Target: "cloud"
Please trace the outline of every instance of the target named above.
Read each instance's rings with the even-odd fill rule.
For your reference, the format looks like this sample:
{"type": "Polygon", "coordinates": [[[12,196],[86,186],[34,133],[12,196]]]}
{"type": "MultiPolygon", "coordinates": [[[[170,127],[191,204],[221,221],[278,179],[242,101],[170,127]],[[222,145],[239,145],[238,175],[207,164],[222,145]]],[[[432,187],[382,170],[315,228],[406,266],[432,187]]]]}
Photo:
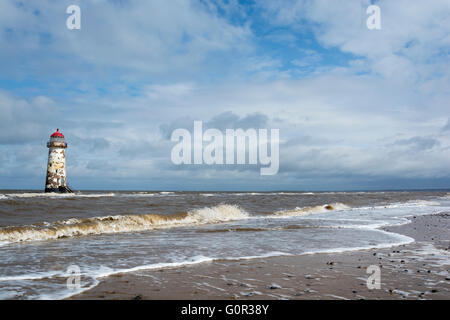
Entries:
{"type": "MultiPolygon", "coordinates": [[[[0,29],[5,31],[0,39],[2,61],[13,60],[17,65],[20,61],[27,75],[37,77],[59,73],[62,78],[66,76],[82,78],[82,74],[90,74],[93,68],[97,70],[108,68],[132,72],[136,74],[157,74],[161,77],[168,72],[172,75],[196,72],[206,65],[211,66],[222,59],[227,58],[225,54],[248,51],[247,40],[251,35],[249,28],[232,24],[218,14],[218,8],[211,2],[189,1],[138,1],[132,0],[124,2],[110,1],[79,1],[82,14],[81,30],[68,30],[65,25],[65,19],[69,16],[64,12],[71,1],[58,1],[43,0],[36,2],[17,2],[13,0],[6,0],[0,6],[0,29]]],[[[4,72],[17,77],[24,73],[11,67],[11,62],[1,64],[4,72]]]]}
{"type": "Polygon", "coordinates": [[[1,188],[16,185],[14,181],[39,187],[44,179],[47,152],[45,142],[56,127],[62,128],[69,144],[67,155],[69,178],[73,187],[126,187],[147,188],[151,186],[230,188],[290,188],[367,186],[374,182],[381,188],[393,182],[412,179],[418,183],[446,180],[450,171],[450,121],[448,114],[450,68],[448,64],[449,35],[448,6],[443,2],[378,1],[382,11],[382,31],[369,31],[365,26],[367,1],[353,2],[308,1],[262,1],[249,5],[236,1],[79,1],[82,11],[82,31],[70,31],[65,28],[65,9],[71,1],[54,2],[46,0],[31,3],[8,0],[0,2],[0,84],[0,122],[1,188]],[[280,170],[277,176],[261,178],[258,168],[239,166],[209,167],[177,167],[170,162],[171,132],[179,127],[192,130],[193,120],[202,120],[205,128],[280,128],[280,170]]]}
{"type": "Polygon", "coordinates": [[[450,131],[450,117],[447,121],[446,125],[444,125],[444,128],[443,126],[442,131],[450,131]]]}
{"type": "Polygon", "coordinates": [[[405,0],[395,1],[378,1],[377,4],[381,9],[382,30],[373,31],[366,29],[366,8],[370,5],[370,1],[331,2],[327,1],[292,0],[280,2],[264,1],[259,3],[272,24],[291,27],[297,30],[302,28],[311,30],[325,47],[337,47],[341,50],[368,59],[371,71],[388,79],[413,83],[417,81],[424,81],[436,76],[440,72],[429,72],[437,71],[445,64],[446,56],[450,43],[449,33],[450,23],[447,17],[450,11],[448,4],[439,0],[425,2],[413,2],[405,0]]]}
{"type": "Polygon", "coordinates": [[[56,123],[61,116],[60,109],[52,99],[44,96],[38,96],[28,100],[16,97],[4,91],[0,90],[0,108],[1,112],[0,123],[0,144],[20,144],[33,141],[38,141],[40,135],[48,130],[48,122],[56,123]]]}
{"type": "Polygon", "coordinates": [[[440,144],[438,140],[434,138],[417,136],[408,139],[404,139],[398,140],[393,144],[400,145],[405,145],[412,148],[413,150],[417,151],[428,150],[440,144]]]}

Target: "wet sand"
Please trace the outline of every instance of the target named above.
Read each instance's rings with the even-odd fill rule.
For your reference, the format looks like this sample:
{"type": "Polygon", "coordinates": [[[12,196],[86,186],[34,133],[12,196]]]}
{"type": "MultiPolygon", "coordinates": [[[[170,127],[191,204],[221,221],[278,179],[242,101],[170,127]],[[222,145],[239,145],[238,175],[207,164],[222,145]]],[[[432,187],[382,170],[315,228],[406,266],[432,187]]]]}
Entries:
{"type": "Polygon", "coordinates": [[[401,226],[384,228],[384,230],[406,235],[415,239],[415,243],[383,249],[376,249],[330,254],[325,253],[297,256],[284,256],[250,260],[228,261],[219,261],[175,268],[119,274],[100,279],[99,285],[70,299],[228,299],[232,300],[269,299],[450,299],[450,213],[441,213],[434,215],[420,216],[411,218],[411,223],[401,226]],[[369,265],[378,265],[381,271],[381,288],[368,290],[366,281],[370,274],[366,273],[369,265]]]}

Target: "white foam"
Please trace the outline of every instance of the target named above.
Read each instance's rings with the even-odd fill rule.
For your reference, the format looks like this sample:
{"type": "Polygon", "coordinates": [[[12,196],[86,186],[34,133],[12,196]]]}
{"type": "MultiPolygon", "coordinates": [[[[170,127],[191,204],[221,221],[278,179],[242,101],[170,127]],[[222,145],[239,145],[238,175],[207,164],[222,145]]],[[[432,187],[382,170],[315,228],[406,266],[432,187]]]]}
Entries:
{"type": "Polygon", "coordinates": [[[331,211],[335,211],[346,210],[350,208],[344,204],[340,203],[335,203],[333,204],[327,205],[323,205],[311,207],[298,207],[292,210],[281,210],[274,213],[275,217],[286,217],[305,216],[307,215],[323,213],[331,211]]]}
{"type": "Polygon", "coordinates": [[[108,197],[112,197],[116,195],[113,193],[105,193],[93,194],[71,193],[47,193],[41,192],[43,193],[18,193],[6,194],[7,197],[12,198],[41,198],[39,197],[46,198],[89,198],[108,197]]]}
{"type": "Polygon", "coordinates": [[[181,216],[167,216],[151,214],[137,215],[124,215],[97,217],[82,219],[73,218],[52,223],[44,228],[35,225],[27,226],[0,228],[0,241],[14,242],[48,240],[78,236],[144,231],[156,228],[164,228],[180,226],[186,226],[219,223],[249,218],[249,214],[235,205],[223,205],[225,204],[212,207],[207,207],[190,211],[186,214],[181,216]]]}
{"type": "MultiPolygon", "coordinates": [[[[376,245],[359,246],[353,247],[344,247],[328,249],[320,249],[312,251],[304,252],[299,255],[309,255],[321,253],[341,253],[357,251],[375,249],[381,249],[395,247],[408,244],[415,242],[413,238],[399,234],[394,233],[386,232],[393,236],[398,238],[399,242],[394,242],[384,243],[376,245]]],[[[385,231],[377,229],[377,231],[381,232],[385,232],[385,231]]]]}
{"type": "Polygon", "coordinates": [[[156,193],[152,193],[140,192],[138,193],[128,193],[120,194],[119,193],[120,197],[153,197],[157,195],[156,193]]]}
{"type": "Polygon", "coordinates": [[[37,280],[41,279],[50,278],[58,276],[64,276],[63,272],[58,271],[54,271],[56,272],[49,272],[33,274],[29,274],[10,276],[6,276],[0,277],[0,281],[13,281],[32,280],[37,280]]]}

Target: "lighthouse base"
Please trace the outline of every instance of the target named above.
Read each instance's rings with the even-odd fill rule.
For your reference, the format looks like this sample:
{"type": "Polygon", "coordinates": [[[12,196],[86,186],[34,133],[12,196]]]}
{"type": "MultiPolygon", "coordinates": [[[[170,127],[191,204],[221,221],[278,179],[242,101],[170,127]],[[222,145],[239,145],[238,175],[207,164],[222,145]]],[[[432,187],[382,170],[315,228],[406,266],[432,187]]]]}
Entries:
{"type": "Polygon", "coordinates": [[[67,186],[61,186],[57,188],[45,188],[45,192],[48,193],[73,193],[73,191],[67,186]]]}

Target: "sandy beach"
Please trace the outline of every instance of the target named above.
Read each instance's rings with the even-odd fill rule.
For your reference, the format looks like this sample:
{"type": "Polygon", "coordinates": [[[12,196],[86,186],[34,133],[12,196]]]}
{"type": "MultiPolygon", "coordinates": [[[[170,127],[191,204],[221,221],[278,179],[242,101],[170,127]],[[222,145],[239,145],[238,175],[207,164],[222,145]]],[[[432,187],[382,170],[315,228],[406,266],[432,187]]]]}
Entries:
{"type": "Polygon", "coordinates": [[[411,217],[411,223],[400,226],[384,228],[385,231],[399,233],[414,238],[415,242],[411,244],[381,249],[364,250],[340,253],[320,253],[295,256],[284,256],[259,259],[231,261],[217,261],[182,267],[118,274],[103,278],[97,286],[70,299],[228,299],[232,300],[263,299],[450,299],[450,213],[438,213],[440,214],[411,217]],[[369,290],[366,282],[369,275],[366,268],[371,265],[379,265],[381,272],[381,288],[369,290]]]}

